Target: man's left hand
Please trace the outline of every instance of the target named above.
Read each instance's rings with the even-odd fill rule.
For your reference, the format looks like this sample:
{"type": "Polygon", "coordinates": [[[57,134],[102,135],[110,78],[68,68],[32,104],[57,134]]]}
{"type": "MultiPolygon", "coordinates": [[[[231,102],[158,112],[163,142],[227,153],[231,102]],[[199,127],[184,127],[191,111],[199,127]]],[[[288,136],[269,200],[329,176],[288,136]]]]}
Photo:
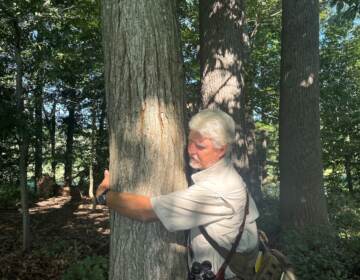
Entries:
{"type": "Polygon", "coordinates": [[[102,181],[99,185],[96,191],[96,197],[100,196],[102,194],[107,190],[110,188],[110,177],[109,179],[110,174],[108,170],[105,170],[104,173],[104,177],[102,181]]]}

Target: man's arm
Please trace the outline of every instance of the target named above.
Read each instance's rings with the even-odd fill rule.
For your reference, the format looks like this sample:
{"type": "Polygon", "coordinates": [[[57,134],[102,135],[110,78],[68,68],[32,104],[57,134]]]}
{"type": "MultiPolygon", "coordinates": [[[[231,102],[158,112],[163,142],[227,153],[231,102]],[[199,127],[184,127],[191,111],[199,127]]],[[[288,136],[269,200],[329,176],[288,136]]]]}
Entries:
{"type": "MultiPolygon", "coordinates": [[[[154,211],[150,201],[150,197],[146,196],[129,193],[116,192],[112,191],[108,191],[106,195],[106,205],[110,208],[116,211],[121,215],[126,217],[144,222],[148,222],[158,220],[158,218],[154,211]]],[[[104,179],[100,184],[96,192],[96,198],[102,194],[107,190],[109,190],[109,186],[110,182],[109,177],[110,175],[108,169],[104,173],[104,179]]]]}
{"type": "Polygon", "coordinates": [[[117,192],[109,191],[106,195],[106,205],[110,208],[116,211],[121,215],[129,218],[144,222],[148,222],[158,220],[158,218],[153,209],[150,201],[150,197],[142,195],[133,194],[131,193],[117,192]]]}

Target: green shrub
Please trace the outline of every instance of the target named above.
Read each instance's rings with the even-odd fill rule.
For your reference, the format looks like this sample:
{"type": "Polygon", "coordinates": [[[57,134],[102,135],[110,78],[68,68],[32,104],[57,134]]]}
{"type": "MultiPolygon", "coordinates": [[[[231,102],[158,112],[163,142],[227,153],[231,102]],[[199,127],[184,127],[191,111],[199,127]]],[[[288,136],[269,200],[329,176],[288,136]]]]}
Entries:
{"type": "Polygon", "coordinates": [[[0,208],[14,208],[18,202],[19,204],[21,200],[20,188],[16,186],[12,185],[1,185],[0,188],[0,208]]]}
{"type": "MultiPolygon", "coordinates": [[[[20,187],[15,185],[9,185],[5,184],[7,185],[0,185],[0,208],[15,208],[19,206],[21,202],[21,194],[20,187]]],[[[33,192],[35,191],[30,191],[28,187],[28,198],[29,208],[37,199],[37,195],[33,192]]]]}
{"type": "Polygon", "coordinates": [[[294,265],[296,273],[299,279],[306,280],[311,280],[315,279],[320,280],[352,280],[357,279],[355,268],[357,267],[358,258],[354,255],[355,251],[349,250],[344,241],[335,234],[328,228],[312,228],[314,227],[301,231],[290,231],[283,235],[282,243],[284,247],[284,250],[294,265]]]}
{"type": "Polygon", "coordinates": [[[105,257],[99,256],[90,256],[70,266],[64,274],[61,280],[106,280],[108,277],[108,261],[105,257]]]}

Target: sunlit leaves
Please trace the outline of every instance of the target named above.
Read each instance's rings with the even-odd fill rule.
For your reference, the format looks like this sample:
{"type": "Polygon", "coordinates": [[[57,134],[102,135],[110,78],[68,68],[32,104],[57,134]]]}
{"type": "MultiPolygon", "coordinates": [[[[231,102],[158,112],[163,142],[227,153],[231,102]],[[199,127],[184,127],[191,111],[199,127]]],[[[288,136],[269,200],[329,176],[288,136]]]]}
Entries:
{"type": "Polygon", "coordinates": [[[349,21],[330,21],[325,24],[321,52],[321,104],[322,136],[325,164],[325,168],[329,168],[328,175],[329,183],[338,187],[347,186],[352,183],[357,187],[360,183],[360,179],[357,175],[357,167],[360,163],[360,155],[358,148],[360,145],[360,84],[359,80],[360,74],[360,45],[359,26],[353,24],[349,21]]]}

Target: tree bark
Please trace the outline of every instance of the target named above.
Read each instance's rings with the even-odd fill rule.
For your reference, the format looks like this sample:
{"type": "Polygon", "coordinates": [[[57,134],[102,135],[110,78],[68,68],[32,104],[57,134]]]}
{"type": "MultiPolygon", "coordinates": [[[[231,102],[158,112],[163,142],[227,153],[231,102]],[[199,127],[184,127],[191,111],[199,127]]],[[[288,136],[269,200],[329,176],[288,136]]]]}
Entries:
{"type": "Polygon", "coordinates": [[[353,184],[353,180],[351,170],[351,156],[347,155],[345,155],[344,158],[344,164],[346,175],[346,179],[348,188],[351,194],[352,193],[354,192],[353,184]]]}
{"type": "Polygon", "coordinates": [[[323,185],[322,156],[320,138],[319,97],[319,5],[318,0],[283,0],[282,29],[281,74],[280,98],[280,213],[281,223],[284,228],[292,227],[301,228],[311,225],[328,224],[328,217],[323,185]]]}
{"type": "Polygon", "coordinates": [[[256,201],[261,201],[262,197],[256,158],[255,139],[255,129],[245,90],[245,62],[248,58],[249,44],[248,38],[245,28],[245,1],[241,0],[228,0],[224,1],[216,0],[200,0],[200,57],[201,79],[201,91],[203,107],[208,108],[218,108],[226,112],[233,117],[236,124],[236,143],[234,146],[234,162],[237,169],[247,184],[252,194],[256,201]]]}
{"type": "Polygon", "coordinates": [[[96,187],[101,181],[103,177],[103,173],[105,169],[108,169],[108,135],[106,125],[106,106],[105,95],[101,99],[99,119],[99,126],[97,131],[96,140],[95,155],[94,178],[94,183],[96,187]]]}
{"type": "MultiPolygon", "coordinates": [[[[131,1],[111,0],[103,2],[103,33],[105,60],[105,77],[110,149],[110,187],[117,191],[125,191],[152,196],[168,193],[186,188],[184,167],[183,88],[183,77],[175,13],[176,9],[174,0],[145,1],[131,1]]],[[[184,248],[178,245],[183,243],[183,233],[169,233],[159,222],[146,224],[121,217],[116,212],[111,212],[110,270],[109,279],[137,279],[186,279],[185,255],[178,253],[184,248]]]]}
{"type": "Polygon", "coordinates": [[[260,130],[257,143],[257,156],[259,172],[258,171],[259,177],[262,186],[264,180],[267,178],[266,164],[268,147],[267,146],[268,139],[268,135],[267,131],[263,130],[260,130]]]}
{"type": "Polygon", "coordinates": [[[91,199],[92,199],[93,205],[93,209],[95,209],[96,203],[94,192],[94,164],[93,165],[95,158],[95,148],[96,142],[95,144],[96,134],[96,128],[97,130],[96,123],[96,102],[97,101],[93,100],[91,119],[92,120],[91,133],[90,153],[89,168],[89,185],[88,194],[91,199]]]}
{"type": "Polygon", "coordinates": [[[28,144],[28,136],[26,130],[26,120],[24,116],[24,91],[22,82],[23,78],[23,60],[21,54],[21,31],[17,21],[15,19],[13,23],[15,40],[14,48],[16,68],[16,95],[18,114],[18,123],[17,130],[19,145],[19,179],[21,194],[22,219],[23,227],[23,251],[27,252],[30,248],[30,220],[28,206],[27,178],[27,166],[28,144]]]}
{"type": "Polygon", "coordinates": [[[36,188],[36,184],[40,179],[42,175],[42,168],[43,158],[42,154],[43,138],[43,124],[42,111],[43,103],[42,88],[43,87],[39,86],[36,88],[35,95],[35,136],[36,134],[35,141],[35,156],[34,154],[35,160],[35,186],[36,188]]]}
{"type": "Polygon", "coordinates": [[[52,176],[55,182],[56,182],[56,168],[57,164],[56,153],[56,102],[54,101],[51,112],[50,124],[49,129],[50,136],[51,156],[51,164],[52,176]]]}
{"type": "Polygon", "coordinates": [[[72,178],[73,156],[73,145],[74,139],[75,117],[75,102],[71,101],[70,99],[68,107],[68,111],[69,115],[66,119],[67,128],[66,133],[66,143],[65,160],[64,175],[65,185],[71,187],[72,185],[72,178]]]}

